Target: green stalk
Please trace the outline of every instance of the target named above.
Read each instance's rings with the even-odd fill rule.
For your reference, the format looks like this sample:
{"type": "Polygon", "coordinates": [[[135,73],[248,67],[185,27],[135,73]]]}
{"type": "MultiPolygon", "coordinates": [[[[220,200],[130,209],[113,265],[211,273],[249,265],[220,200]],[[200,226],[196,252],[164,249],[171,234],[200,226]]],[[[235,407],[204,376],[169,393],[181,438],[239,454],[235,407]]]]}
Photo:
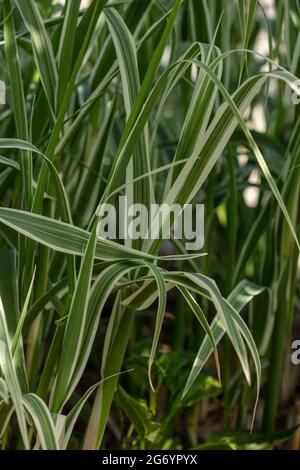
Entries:
{"type": "MultiPolygon", "coordinates": [[[[229,144],[228,149],[228,160],[230,196],[227,205],[228,231],[228,260],[227,285],[227,290],[228,296],[233,288],[233,278],[236,261],[236,245],[237,223],[237,194],[234,159],[231,147],[229,144]]],[[[230,369],[232,355],[231,354],[231,347],[228,338],[225,338],[223,352],[224,356],[223,363],[222,386],[224,393],[224,402],[223,425],[225,430],[229,428],[230,424],[230,401],[229,391],[230,369]]]]}
{"type": "MultiPolygon", "coordinates": [[[[39,368],[41,364],[43,345],[43,333],[44,319],[42,316],[42,311],[34,321],[30,328],[28,339],[27,364],[29,377],[29,384],[30,390],[35,391],[39,368]]],[[[39,245],[38,250],[36,276],[36,282],[34,288],[34,300],[37,300],[45,294],[47,290],[49,262],[50,251],[48,247],[43,245],[39,245]]],[[[45,211],[51,216],[51,205],[53,205],[53,201],[48,200],[45,204],[45,211]]]]}
{"type": "Polygon", "coordinates": [[[282,370],[284,362],[284,353],[286,342],[287,326],[286,303],[285,292],[286,294],[286,283],[288,275],[288,267],[286,267],[285,272],[278,295],[279,302],[275,317],[274,331],[272,337],[269,372],[267,383],[267,390],[266,395],[262,429],[266,432],[274,431],[276,423],[276,415],[280,398],[282,383],[282,370]]]}
{"type": "MultiPolygon", "coordinates": [[[[4,28],[5,50],[8,70],[11,87],[11,91],[12,105],[17,132],[18,137],[19,139],[28,140],[28,128],[26,104],[21,72],[19,55],[17,47],[13,16],[11,13],[11,9],[12,9],[10,0],[4,0],[3,5],[3,12],[6,19],[4,23],[4,28]]],[[[23,201],[23,206],[25,210],[30,210],[32,199],[32,159],[29,151],[20,150],[20,163],[22,179],[23,201]]]]}
{"type": "MultiPolygon", "coordinates": [[[[78,73],[80,69],[89,41],[93,31],[94,22],[99,15],[107,0],[97,0],[94,3],[94,9],[91,10],[92,15],[91,16],[90,22],[85,35],[81,46],[78,51],[78,55],[67,87],[59,111],[46,151],[46,156],[52,161],[55,155],[55,151],[59,138],[61,132],[63,128],[64,120],[67,111],[78,73]]],[[[43,195],[47,184],[48,172],[47,165],[43,162],[33,202],[33,206],[32,208],[33,212],[40,212],[43,195]]],[[[80,24],[80,25],[85,18],[85,16],[80,24]]]]}
{"type": "MultiPolygon", "coordinates": [[[[96,449],[100,448],[102,442],[114,395],[118,381],[118,376],[114,376],[101,384],[94,402],[92,411],[88,426],[86,430],[83,447],[85,450],[90,449],[96,449]]],[[[119,373],[121,369],[131,332],[135,310],[128,307],[123,313],[116,335],[112,344],[106,360],[106,366],[103,372],[104,377],[119,373]]]]}
{"type": "MultiPolygon", "coordinates": [[[[4,0],[3,5],[3,12],[5,19],[3,30],[4,30],[5,50],[8,73],[11,86],[11,95],[13,112],[18,138],[27,141],[29,136],[26,103],[19,55],[17,46],[15,29],[11,1],[9,0],[4,0]]],[[[32,274],[33,265],[30,247],[30,243],[21,236],[19,238],[19,258],[18,273],[20,281],[19,285],[21,286],[19,291],[21,302],[25,298],[29,285],[32,274]]],[[[22,183],[22,208],[25,210],[30,210],[33,196],[32,180],[33,182],[32,167],[32,156],[30,151],[20,150],[20,155],[19,159],[20,163],[22,183]]]]}
{"type": "Polygon", "coordinates": [[[56,368],[58,358],[60,354],[64,333],[64,329],[62,326],[58,325],[54,334],[49,351],[38,385],[36,394],[37,393],[41,398],[46,399],[48,393],[49,387],[54,376],[55,366],[56,368]]]}

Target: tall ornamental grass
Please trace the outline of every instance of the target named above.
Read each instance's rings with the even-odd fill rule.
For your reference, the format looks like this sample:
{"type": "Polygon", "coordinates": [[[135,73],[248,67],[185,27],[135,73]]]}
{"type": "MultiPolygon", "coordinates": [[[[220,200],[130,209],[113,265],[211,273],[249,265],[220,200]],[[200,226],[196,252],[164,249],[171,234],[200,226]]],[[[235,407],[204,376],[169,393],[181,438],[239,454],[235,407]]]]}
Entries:
{"type": "Polygon", "coordinates": [[[3,102],[0,107],[0,439],[2,449],[197,448],[271,448],[285,442],[296,449],[293,404],[286,413],[282,404],[293,399],[296,385],[289,358],[298,308],[297,283],[299,249],[300,134],[299,96],[300,40],[300,4],[292,0],[276,0],[272,13],[256,0],[183,0],[82,1],[4,0],[0,4],[0,74],[3,102]],[[205,243],[202,251],[188,252],[182,240],[163,241],[164,216],[160,220],[158,239],[112,240],[98,237],[99,209],[103,203],[116,204],[122,194],[133,204],[205,204],[205,243]]]}

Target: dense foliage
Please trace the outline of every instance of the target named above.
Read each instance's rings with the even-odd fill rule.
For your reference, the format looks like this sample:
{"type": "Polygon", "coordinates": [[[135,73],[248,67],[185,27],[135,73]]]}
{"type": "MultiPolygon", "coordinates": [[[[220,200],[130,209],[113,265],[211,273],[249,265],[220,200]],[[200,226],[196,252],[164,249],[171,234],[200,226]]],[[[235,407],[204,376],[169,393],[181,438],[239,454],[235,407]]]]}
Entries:
{"type": "Polygon", "coordinates": [[[259,2],[255,0],[103,0],[58,2],[45,0],[2,0],[0,4],[0,72],[2,102],[0,109],[0,436],[2,449],[87,449],[108,448],[159,449],[222,448],[229,449],[264,449],[283,445],[299,449],[299,404],[296,400],[299,370],[291,361],[292,343],[299,332],[299,288],[297,284],[299,248],[300,135],[299,95],[300,51],[300,4],[294,0],[259,2]],[[118,195],[126,195],[131,203],[205,204],[205,245],[200,252],[187,251],[183,240],[108,240],[97,237],[99,204],[117,204],[118,195]]]}

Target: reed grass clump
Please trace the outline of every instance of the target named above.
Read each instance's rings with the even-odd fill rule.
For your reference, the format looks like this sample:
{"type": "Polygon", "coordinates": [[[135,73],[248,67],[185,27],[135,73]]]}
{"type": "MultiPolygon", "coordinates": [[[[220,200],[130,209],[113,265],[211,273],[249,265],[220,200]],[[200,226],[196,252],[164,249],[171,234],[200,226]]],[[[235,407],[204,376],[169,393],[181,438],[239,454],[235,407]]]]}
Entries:
{"type": "Polygon", "coordinates": [[[2,449],[96,449],[100,448],[171,449],[209,448],[246,449],[274,448],[281,445],[299,449],[294,428],[299,422],[292,405],[297,387],[295,366],[291,365],[292,344],[299,315],[299,264],[300,118],[299,112],[300,14],[298,2],[278,0],[271,10],[256,0],[203,0],[63,1],[3,0],[0,5],[0,78],[1,82],[0,131],[0,440],[2,449]],[[171,206],[204,204],[204,248],[191,251],[185,239],[163,237],[168,214],[160,216],[156,238],[99,238],[100,208],[109,203],[117,210],[119,197],[150,210],[153,204],[171,206]]]}

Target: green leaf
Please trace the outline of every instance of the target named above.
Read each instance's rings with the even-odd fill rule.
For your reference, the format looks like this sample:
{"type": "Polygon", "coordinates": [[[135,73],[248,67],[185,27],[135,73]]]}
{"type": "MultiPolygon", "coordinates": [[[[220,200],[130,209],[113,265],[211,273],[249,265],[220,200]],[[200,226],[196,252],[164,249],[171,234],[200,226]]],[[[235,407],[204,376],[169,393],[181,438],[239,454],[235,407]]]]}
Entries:
{"type": "Polygon", "coordinates": [[[133,425],[140,436],[142,440],[155,440],[159,432],[160,427],[159,423],[155,422],[154,421],[151,415],[151,413],[146,404],[146,403],[131,396],[120,386],[118,386],[116,396],[116,400],[117,404],[124,412],[127,416],[130,421],[133,425]]]}
{"type": "MultiPolygon", "coordinates": [[[[6,318],[7,326],[10,340],[14,337],[20,318],[19,305],[19,299],[17,279],[17,260],[16,251],[11,249],[11,250],[0,251],[0,294],[5,312],[9,312],[9,314],[6,318]]],[[[25,364],[24,351],[22,342],[21,340],[19,346],[16,350],[16,353],[14,357],[14,364],[22,392],[26,392],[28,388],[25,364]]]]}
{"type": "Polygon", "coordinates": [[[79,358],[81,345],[84,340],[84,333],[86,322],[89,295],[90,291],[93,266],[96,244],[96,227],[91,234],[82,261],[79,275],[77,280],[68,315],[67,322],[57,374],[55,388],[52,401],[52,407],[54,412],[58,412],[64,404],[66,399],[66,393],[79,358]]]}
{"type": "MultiPolygon", "coordinates": [[[[98,327],[103,308],[109,296],[120,278],[137,267],[135,263],[118,263],[105,268],[95,281],[91,289],[87,307],[86,320],[84,327],[84,331],[81,344],[79,346],[80,351],[79,351],[77,363],[68,386],[68,394],[70,394],[75,388],[80,379],[85,368],[92,348],[98,327]]],[[[103,354],[102,361],[104,361],[104,352],[103,354]]]]}
{"type": "Polygon", "coordinates": [[[37,431],[37,436],[39,440],[41,446],[43,450],[58,450],[59,446],[56,438],[54,424],[49,410],[46,405],[41,398],[36,395],[32,393],[23,395],[22,400],[25,408],[28,413],[31,417],[33,421],[37,431]]]}
{"type": "Polygon", "coordinates": [[[20,339],[23,326],[27,313],[30,300],[33,288],[33,286],[35,275],[35,269],[33,275],[28,291],[19,320],[17,326],[15,334],[13,339],[11,349],[13,357],[14,356],[20,339]]]}
{"type": "MultiPolygon", "coordinates": [[[[3,12],[6,19],[4,23],[4,28],[5,48],[11,88],[12,104],[18,136],[21,139],[28,140],[28,129],[27,114],[25,96],[22,80],[21,68],[16,39],[12,8],[10,0],[5,0],[3,6],[3,12]]],[[[29,210],[32,202],[32,166],[31,155],[27,150],[21,154],[20,164],[22,173],[24,202],[24,208],[29,210]]]]}
{"type": "Polygon", "coordinates": [[[57,108],[60,109],[67,87],[70,78],[73,54],[78,17],[80,4],[80,0],[72,0],[71,2],[67,2],[60,40],[60,44],[58,52],[58,72],[57,95],[57,108]]]}
{"type": "Polygon", "coordinates": [[[0,397],[1,401],[3,400],[5,404],[9,404],[9,392],[7,387],[6,384],[5,380],[1,377],[0,378],[0,397]]]}
{"type": "Polygon", "coordinates": [[[22,394],[17,374],[15,369],[11,351],[11,342],[2,301],[0,296],[0,364],[1,370],[15,410],[20,431],[23,442],[26,450],[30,448],[28,433],[25,416],[25,412],[22,400],[22,394]]]}
{"type": "MultiPolygon", "coordinates": [[[[263,292],[265,288],[249,282],[250,281],[243,280],[237,285],[228,298],[228,301],[237,312],[239,312],[256,296],[263,292]]],[[[213,352],[213,347],[207,334],[202,342],[198,352],[185,387],[184,394],[188,391],[197,378],[203,367],[213,352]]],[[[217,315],[212,322],[210,327],[215,339],[217,345],[225,333],[225,329],[217,315]]]]}
{"type": "MultiPolygon", "coordinates": [[[[140,83],[135,44],[133,38],[121,17],[115,9],[106,9],[105,14],[111,35],[115,45],[122,81],[125,107],[127,118],[129,118],[136,101],[140,88],[140,83]]],[[[127,172],[132,171],[133,178],[141,176],[150,171],[148,131],[147,125],[139,140],[136,144],[131,162],[131,165],[127,172]]],[[[144,181],[137,180],[129,190],[129,204],[138,203],[142,203],[149,207],[150,202],[154,200],[154,194],[149,177],[142,180],[144,181]]],[[[134,246],[138,246],[138,242],[134,242],[134,246]]]]}
{"type": "Polygon", "coordinates": [[[3,165],[8,166],[17,170],[20,171],[20,165],[14,160],[1,156],[0,157],[0,164],[3,165]]]}
{"type": "Polygon", "coordinates": [[[58,77],[53,48],[42,18],[38,9],[37,3],[32,0],[28,0],[25,2],[21,0],[16,0],[16,3],[31,37],[35,59],[46,96],[51,110],[55,115],[55,91],[58,77]]]}
{"type": "MultiPolygon", "coordinates": [[[[53,249],[64,253],[82,256],[89,240],[89,232],[79,228],[62,222],[57,220],[31,213],[14,209],[0,208],[0,221],[20,233],[53,249]]],[[[95,254],[95,258],[105,260],[140,259],[153,259],[152,255],[128,248],[109,240],[102,239],[97,241],[95,254]]]]}
{"type": "Polygon", "coordinates": [[[250,436],[248,432],[234,432],[226,433],[222,436],[217,434],[213,436],[213,438],[207,442],[194,447],[194,450],[269,450],[273,449],[281,445],[293,436],[297,429],[296,427],[284,431],[280,431],[267,433],[254,432],[250,436]]]}

